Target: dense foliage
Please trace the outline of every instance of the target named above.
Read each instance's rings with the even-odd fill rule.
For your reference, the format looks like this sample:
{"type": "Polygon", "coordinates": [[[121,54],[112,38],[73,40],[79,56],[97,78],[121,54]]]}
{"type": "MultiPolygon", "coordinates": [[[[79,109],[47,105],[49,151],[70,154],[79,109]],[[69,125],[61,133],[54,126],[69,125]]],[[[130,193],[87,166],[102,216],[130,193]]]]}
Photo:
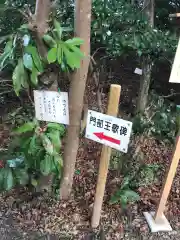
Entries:
{"type": "MultiPolygon", "coordinates": [[[[10,145],[8,154],[13,159],[1,160],[0,173],[0,182],[1,190],[9,190],[17,184],[22,185],[32,185],[37,188],[39,178],[42,175],[46,176],[53,173],[55,178],[59,178],[61,174],[61,170],[63,165],[62,157],[60,152],[61,150],[61,139],[65,133],[65,126],[54,123],[48,123],[47,125],[43,125],[35,119],[34,121],[25,123],[20,127],[14,130],[14,140],[10,145]]],[[[4,155],[2,158],[6,158],[4,155]]]]}
{"type": "MultiPolygon", "coordinates": [[[[4,44],[3,52],[0,57],[0,70],[8,69],[12,74],[13,86],[16,93],[19,96],[21,90],[30,88],[37,89],[40,87],[45,87],[46,83],[43,79],[44,74],[47,69],[51,69],[53,66],[64,71],[74,70],[80,67],[80,61],[84,56],[79,47],[84,42],[79,38],[67,38],[64,34],[64,29],[56,19],[52,18],[49,30],[43,37],[43,43],[47,49],[47,54],[44,56],[40,53],[36,39],[26,23],[15,29],[11,29],[12,32],[1,39],[4,44]]],[[[39,122],[35,119],[32,123],[28,121],[18,128],[15,132],[19,137],[13,136],[13,140],[15,137],[15,146],[8,150],[9,152],[16,153],[16,158],[11,162],[15,162],[19,159],[21,159],[20,164],[10,165],[2,157],[0,169],[0,184],[2,188],[1,190],[8,190],[17,184],[24,185],[29,183],[35,186],[37,185],[41,175],[46,175],[55,174],[55,177],[59,178],[63,163],[61,155],[61,140],[65,133],[65,129],[63,125],[54,123],[49,123],[47,124],[39,122]]]]}
{"type": "MultiPolygon", "coordinates": [[[[179,6],[179,1],[174,2],[170,1],[156,1],[156,5],[155,9],[156,13],[155,20],[155,29],[151,29],[143,12],[141,4],[132,5],[130,1],[120,0],[122,1],[114,0],[98,0],[93,1],[92,42],[92,49],[99,47],[106,49],[107,53],[110,57],[116,57],[123,54],[127,54],[133,51],[139,55],[148,55],[153,59],[162,57],[169,58],[173,57],[177,44],[177,38],[173,26],[173,22],[169,17],[169,13],[176,12],[179,6]]],[[[74,5],[72,0],[67,1],[57,1],[56,10],[56,15],[61,22],[63,26],[70,28],[72,31],[74,5]]],[[[9,6],[13,6],[17,12],[17,8],[23,8],[23,10],[27,3],[25,0],[13,1],[5,1],[9,6]]],[[[15,23],[19,24],[20,19],[14,21],[12,20],[10,24],[11,25],[10,29],[15,28],[16,24],[15,23]]],[[[33,7],[33,2],[28,2],[28,7],[33,7]]],[[[16,12],[22,17],[20,13],[16,12]]]]}

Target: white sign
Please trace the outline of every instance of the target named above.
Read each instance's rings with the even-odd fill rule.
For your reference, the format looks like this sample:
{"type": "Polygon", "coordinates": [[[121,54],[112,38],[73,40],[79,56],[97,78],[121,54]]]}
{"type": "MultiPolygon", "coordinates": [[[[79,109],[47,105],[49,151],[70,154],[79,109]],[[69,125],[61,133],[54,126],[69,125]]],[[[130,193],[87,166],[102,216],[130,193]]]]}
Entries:
{"type": "Polygon", "coordinates": [[[97,112],[89,110],[88,113],[87,121],[86,134],[86,138],[93,140],[102,144],[118,150],[122,152],[127,153],[130,136],[132,128],[132,122],[131,122],[117,118],[110,116],[97,112]]]}
{"type": "Polygon", "coordinates": [[[135,73],[139,75],[142,75],[142,69],[136,68],[134,72],[135,73]]]}
{"type": "Polygon", "coordinates": [[[39,91],[35,90],[34,93],[35,108],[36,116],[37,119],[43,121],[60,123],[69,125],[69,118],[68,99],[68,93],[64,92],[48,91],[39,91]]]}
{"type": "Polygon", "coordinates": [[[179,41],[175,57],[171,73],[170,77],[169,82],[174,83],[180,83],[180,39],[179,41]]]}

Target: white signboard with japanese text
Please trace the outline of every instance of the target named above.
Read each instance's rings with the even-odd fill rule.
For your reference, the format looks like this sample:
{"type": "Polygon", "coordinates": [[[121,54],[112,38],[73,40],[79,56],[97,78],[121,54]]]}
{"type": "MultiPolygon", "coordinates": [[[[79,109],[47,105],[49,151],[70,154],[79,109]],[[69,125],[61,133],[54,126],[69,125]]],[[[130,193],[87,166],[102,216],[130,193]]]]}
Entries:
{"type": "Polygon", "coordinates": [[[129,141],[130,141],[130,136],[132,128],[132,122],[110,116],[97,112],[89,110],[88,113],[87,121],[86,134],[86,138],[93,140],[102,144],[118,150],[122,152],[127,153],[129,141]]]}
{"type": "Polygon", "coordinates": [[[169,82],[174,83],[180,83],[180,39],[179,41],[175,57],[171,73],[170,77],[169,82]]]}
{"type": "Polygon", "coordinates": [[[42,91],[34,90],[34,96],[35,106],[36,118],[41,121],[53,122],[60,123],[68,125],[69,123],[69,117],[68,98],[68,93],[64,92],[48,91],[42,91]]]}

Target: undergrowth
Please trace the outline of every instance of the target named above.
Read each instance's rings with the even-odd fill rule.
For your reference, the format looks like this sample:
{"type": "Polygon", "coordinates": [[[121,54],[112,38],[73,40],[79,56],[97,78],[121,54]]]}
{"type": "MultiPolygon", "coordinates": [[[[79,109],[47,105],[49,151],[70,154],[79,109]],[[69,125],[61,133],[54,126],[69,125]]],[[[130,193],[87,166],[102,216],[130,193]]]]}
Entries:
{"type": "Polygon", "coordinates": [[[136,134],[141,135],[141,134],[154,137],[165,142],[169,142],[173,143],[179,128],[179,121],[178,119],[179,115],[177,107],[175,104],[161,97],[154,93],[152,93],[150,97],[150,102],[145,111],[143,115],[138,115],[134,118],[133,123],[133,133],[136,134]]]}
{"type": "MultiPolygon", "coordinates": [[[[114,195],[111,197],[110,202],[111,204],[120,203],[122,208],[126,207],[128,203],[140,200],[140,197],[136,190],[140,187],[147,187],[151,185],[157,181],[158,172],[161,167],[158,163],[152,164],[145,164],[145,157],[142,151],[140,146],[133,150],[133,142],[132,140],[129,153],[125,155],[115,151],[112,157],[110,167],[114,169],[119,170],[123,180],[114,195]]],[[[150,99],[150,104],[146,109],[144,115],[138,115],[134,118],[133,123],[133,139],[139,136],[144,138],[153,137],[161,141],[169,143],[173,143],[179,128],[180,128],[179,111],[176,105],[153,93],[152,92],[150,99]]]]}

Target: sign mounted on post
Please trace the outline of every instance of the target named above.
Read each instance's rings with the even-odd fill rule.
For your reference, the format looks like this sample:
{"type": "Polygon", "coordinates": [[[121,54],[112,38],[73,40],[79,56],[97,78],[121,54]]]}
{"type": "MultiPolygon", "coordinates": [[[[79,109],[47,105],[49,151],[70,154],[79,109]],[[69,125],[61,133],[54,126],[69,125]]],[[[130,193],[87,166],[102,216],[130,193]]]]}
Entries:
{"type": "Polygon", "coordinates": [[[68,125],[69,123],[69,117],[68,98],[68,93],[64,92],[48,91],[41,91],[35,90],[34,93],[35,110],[36,114],[36,118],[41,121],[53,122],[60,123],[68,125]]]}
{"type": "Polygon", "coordinates": [[[169,82],[174,83],[180,83],[180,39],[179,41],[175,57],[171,73],[170,77],[169,82]]]}
{"type": "Polygon", "coordinates": [[[86,138],[93,140],[102,144],[118,150],[122,152],[127,153],[130,136],[132,128],[132,122],[131,122],[117,118],[110,116],[97,112],[89,110],[88,113],[87,121],[86,134],[86,138]]]}

